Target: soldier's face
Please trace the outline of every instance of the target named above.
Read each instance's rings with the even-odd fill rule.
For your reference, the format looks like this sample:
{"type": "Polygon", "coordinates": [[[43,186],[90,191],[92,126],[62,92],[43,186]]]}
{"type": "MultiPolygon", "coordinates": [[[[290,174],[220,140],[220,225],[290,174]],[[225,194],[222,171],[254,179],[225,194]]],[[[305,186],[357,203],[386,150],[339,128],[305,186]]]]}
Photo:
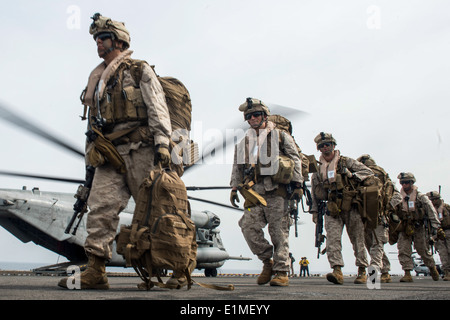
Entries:
{"type": "Polygon", "coordinates": [[[99,36],[96,38],[97,50],[98,54],[100,58],[104,58],[113,46],[113,39],[112,41],[111,37],[103,36],[99,36]]]}
{"type": "Polygon", "coordinates": [[[325,156],[331,155],[334,149],[334,144],[332,143],[323,143],[319,145],[319,149],[321,153],[325,156]]]}
{"type": "Polygon", "coordinates": [[[401,184],[403,189],[405,192],[409,192],[412,188],[413,183],[412,185],[411,181],[401,181],[400,184],[401,184]]]}
{"type": "Polygon", "coordinates": [[[263,126],[265,122],[261,125],[262,119],[263,121],[264,113],[262,112],[253,112],[255,113],[248,114],[246,118],[250,126],[255,129],[260,128],[260,125],[263,126]]]}

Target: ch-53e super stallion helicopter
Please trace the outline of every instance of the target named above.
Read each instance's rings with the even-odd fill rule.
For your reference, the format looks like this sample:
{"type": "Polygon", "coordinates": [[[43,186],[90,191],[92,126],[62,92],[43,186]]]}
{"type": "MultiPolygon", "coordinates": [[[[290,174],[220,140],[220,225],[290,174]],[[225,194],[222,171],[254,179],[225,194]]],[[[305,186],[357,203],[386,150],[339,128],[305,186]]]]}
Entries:
{"type": "MultiPolygon", "coordinates": [[[[59,265],[47,266],[39,269],[65,272],[65,267],[74,264],[84,265],[87,259],[83,247],[87,234],[85,225],[86,215],[82,216],[71,230],[67,230],[68,225],[74,215],[74,195],[69,193],[51,192],[40,191],[36,188],[29,190],[24,189],[20,190],[0,189],[0,225],[24,243],[31,241],[54,252],[67,258],[70,262],[59,265]]],[[[222,266],[228,260],[252,260],[241,256],[230,256],[223,245],[219,229],[220,219],[214,212],[192,210],[192,219],[196,226],[197,254],[197,269],[205,269],[205,276],[217,276],[217,268],[222,266]]],[[[84,153],[53,136],[0,105],[1,118],[13,124],[72,152],[79,156],[84,157],[84,153]]],[[[5,175],[43,179],[82,184],[84,180],[62,178],[13,172],[0,171],[0,175],[5,175]]],[[[130,225],[135,204],[131,197],[127,207],[119,214],[120,220],[119,225],[130,225]]],[[[113,256],[106,266],[126,266],[123,256],[117,254],[114,247],[113,256]]],[[[207,200],[189,196],[190,200],[201,201],[237,210],[234,207],[207,200]]],[[[230,187],[187,187],[188,191],[211,189],[226,189],[230,187]]]]}

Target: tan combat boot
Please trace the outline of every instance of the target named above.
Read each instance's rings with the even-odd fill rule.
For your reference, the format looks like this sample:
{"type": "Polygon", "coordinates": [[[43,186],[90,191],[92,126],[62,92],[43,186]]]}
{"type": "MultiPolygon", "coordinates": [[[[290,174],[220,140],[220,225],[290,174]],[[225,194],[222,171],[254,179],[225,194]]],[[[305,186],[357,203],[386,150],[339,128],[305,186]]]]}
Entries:
{"type": "Polygon", "coordinates": [[[334,269],[332,273],[328,273],[326,276],[327,280],[335,284],[343,284],[343,274],[340,266],[334,266],[333,269],[334,269]]]}
{"type": "Polygon", "coordinates": [[[171,289],[179,289],[187,285],[188,283],[187,277],[186,276],[183,272],[179,271],[174,271],[170,279],[166,282],[166,286],[171,289]]]}
{"type": "Polygon", "coordinates": [[[445,281],[450,281],[450,270],[446,270],[444,271],[445,275],[443,279],[445,281]]]}
{"type": "Polygon", "coordinates": [[[289,284],[289,279],[287,275],[287,272],[277,271],[274,278],[270,281],[270,286],[288,286],[289,284]]]}
{"type": "Polygon", "coordinates": [[[413,282],[413,279],[411,275],[410,270],[405,270],[405,274],[400,280],[400,282],[413,282]]]}
{"type": "Polygon", "coordinates": [[[382,283],[391,283],[391,277],[389,273],[387,272],[385,272],[381,274],[380,281],[382,283]]]}
{"type": "Polygon", "coordinates": [[[365,267],[359,267],[358,269],[358,273],[357,277],[354,281],[355,284],[366,284],[367,280],[366,270],[365,267]]]}
{"type": "Polygon", "coordinates": [[[440,277],[439,272],[438,272],[436,267],[435,266],[430,268],[429,268],[431,276],[434,281],[438,281],[440,277]]]}
{"type": "Polygon", "coordinates": [[[273,270],[272,269],[273,265],[273,261],[271,260],[269,260],[264,262],[263,269],[257,279],[257,284],[262,285],[267,283],[270,281],[273,274],[273,270]]]}
{"type": "MultiPolygon", "coordinates": [[[[105,290],[109,289],[109,285],[106,273],[105,263],[106,259],[90,254],[88,257],[88,262],[86,270],[80,274],[80,288],[74,288],[77,289],[94,289],[105,290]]],[[[65,277],[59,281],[58,286],[65,288],[68,288],[67,283],[69,277],[65,277]]]]}

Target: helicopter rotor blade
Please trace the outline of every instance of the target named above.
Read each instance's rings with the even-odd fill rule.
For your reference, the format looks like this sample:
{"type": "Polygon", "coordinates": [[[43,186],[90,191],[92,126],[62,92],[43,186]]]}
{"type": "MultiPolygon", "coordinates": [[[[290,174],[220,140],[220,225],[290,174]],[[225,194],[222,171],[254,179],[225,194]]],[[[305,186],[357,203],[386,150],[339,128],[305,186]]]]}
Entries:
{"type": "Polygon", "coordinates": [[[55,181],[73,183],[83,184],[85,181],[80,179],[64,178],[55,177],[51,176],[37,175],[21,173],[4,171],[0,171],[0,175],[5,175],[18,177],[22,177],[39,179],[55,181]]]}
{"type": "Polygon", "coordinates": [[[227,189],[231,189],[231,187],[227,186],[213,186],[203,187],[189,186],[185,188],[189,191],[210,190],[214,190],[227,189]]]}
{"type": "Polygon", "coordinates": [[[208,200],[197,198],[189,196],[188,195],[188,199],[192,200],[197,201],[203,202],[215,205],[220,206],[231,209],[237,210],[242,212],[243,209],[234,207],[233,206],[220,203],[208,200]]]}
{"type": "Polygon", "coordinates": [[[82,157],[86,155],[81,151],[61,140],[57,138],[53,135],[47,132],[33,124],[16,114],[12,112],[5,107],[0,104],[0,117],[9,122],[19,127],[20,128],[25,130],[46,140],[51,142],[72,152],[82,157]]]}

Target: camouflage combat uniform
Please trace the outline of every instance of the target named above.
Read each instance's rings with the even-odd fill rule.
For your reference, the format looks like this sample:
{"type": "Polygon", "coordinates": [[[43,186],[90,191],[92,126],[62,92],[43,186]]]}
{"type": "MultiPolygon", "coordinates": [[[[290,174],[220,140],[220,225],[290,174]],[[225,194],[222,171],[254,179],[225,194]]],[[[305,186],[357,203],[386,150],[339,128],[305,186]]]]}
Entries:
{"type": "Polygon", "coordinates": [[[244,213],[239,222],[242,232],[251,250],[264,263],[273,258],[272,271],[289,272],[289,241],[288,243],[290,220],[286,197],[286,185],[274,183],[270,175],[261,175],[259,152],[264,144],[275,136],[281,139],[275,138],[276,143],[280,142],[279,147],[280,154],[286,155],[294,161],[294,167],[293,182],[302,183],[303,179],[301,172],[301,162],[296,145],[292,137],[284,131],[276,129],[274,123],[267,121],[267,126],[263,133],[255,134],[255,130],[249,128],[245,138],[236,145],[230,183],[231,187],[236,188],[246,180],[245,169],[249,168],[248,154],[252,154],[253,146],[258,149],[258,163],[249,161],[256,164],[253,189],[267,201],[267,207],[260,204],[252,206],[245,205],[244,213]],[[267,224],[272,244],[265,239],[263,229],[267,224]],[[240,157],[243,153],[248,156],[240,157]]]}
{"type": "Polygon", "coordinates": [[[381,282],[391,282],[389,273],[390,269],[390,262],[384,250],[384,245],[389,241],[389,232],[388,215],[393,209],[395,205],[401,201],[400,193],[397,189],[386,171],[381,167],[376,164],[374,159],[369,155],[366,154],[356,159],[373,171],[378,183],[380,192],[380,199],[381,201],[377,227],[373,230],[366,227],[365,234],[365,241],[367,250],[371,258],[370,265],[376,267],[381,274],[381,282]]]}
{"type": "Polygon", "coordinates": [[[355,263],[358,267],[358,274],[357,283],[363,283],[366,276],[366,269],[368,265],[367,255],[366,255],[364,227],[358,207],[355,204],[356,193],[347,196],[343,195],[344,190],[354,190],[361,182],[372,179],[374,175],[372,171],[361,163],[348,157],[341,156],[339,150],[335,150],[336,141],[331,134],[322,132],[313,140],[317,143],[317,148],[320,149],[322,145],[333,146],[334,154],[333,159],[328,162],[323,156],[323,151],[319,161],[319,171],[313,174],[311,180],[311,193],[313,202],[310,212],[317,216],[319,201],[327,201],[327,213],[324,218],[326,235],[326,252],[330,266],[334,269],[333,273],[327,275],[327,279],[332,282],[338,284],[342,284],[343,280],[341,268],[345,265],[342,254],[342,235],[344,224],[346,227],[348,235],[353,247],[354,255],[356,259],[355,263]],[[329,276],[333,276],[331,280],[329,276]]]}
{"type": "Polygon", "coordinates": [[[434,247],[438,250],[443,270],[445,274],[443,279],[446,281],[450,281],[450,205],[446,204],[441,198],[439,192],[434,191],[427,193],[428,198],[432,201],[442,228],[445,233],[445,238],[437,239],[434,247]]]}
{"type": "Polygon", "coordinates": [[[428,242],[429,238],[428,229],[431,229],[430,234],[440,229],[440,224],[435,209],[430,200],[426,195],[418,191],[417,187],[412,184],[416,181],[413,173],[401,173],[398,177],[401,184],[407,181],[411,181],[411,192],[407,194],[404,190],[405,186],[402,186],[401,192],[402,200],[396,207],[396,213],[401,222],[398,228],[398,240],[397,244],[399,261],[406,276],[399,281],[404,282],[408,282],[413,281],[409,273],[414,267],[412,259],[412,246],[413,244],[418,253],[423,260],[424,264],[429,268],[435,282],[439,279],[434,259],[429,250],[428,242]],[[425,223],[427,220],[427,226],[425,223]]]}

